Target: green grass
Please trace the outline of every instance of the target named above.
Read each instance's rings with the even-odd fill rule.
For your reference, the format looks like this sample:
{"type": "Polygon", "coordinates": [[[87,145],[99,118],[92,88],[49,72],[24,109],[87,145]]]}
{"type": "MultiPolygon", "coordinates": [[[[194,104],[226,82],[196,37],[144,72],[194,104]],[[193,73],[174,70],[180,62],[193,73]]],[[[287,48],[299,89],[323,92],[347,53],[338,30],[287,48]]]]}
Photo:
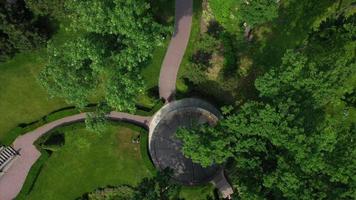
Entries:
{"type": "Polygon", "coordinates": [[[21,123],[28,123],[37,120],[41,117],[59,108],[67,106],[64,101],[57,99],[49,99],[45,90],[40,87],[36,80],[37,75],[44,64],[43,58],[41,60],[42,51],[38,51],[34,52],[24,53],[16,55],[12,60],[4,63],[0,63],[0,112],[2,115],[0,122],[0,142],[10,130],[21,123]]]}
{"type": "Polygon", "coordinates": [[[148,65],[148,66],[143,69],[141,74],[143,77],[145,81],[145,88],[150,89],[158,86],[159,75],[162,63],[171,38],[169,35],[164,41],[161,46],[157,47],[154,51],[153,53],[153,57],[150,61],[148,65]]]}
{"type": "Polygon", "coordinates": [[[180,193],[181,198],[188,200],[206,200],[208,196],[213,197],[214,197],[214,189],[213,185],[209,184],[210,185],[200,186],[190,187],[186,187],[186,186],[182,188],[181,195],[180,193]]]}
{"type": "Polygon", "coordinates": [[[157,171],[152,162],[150,158],[148,147],[148,135],[147,131],[141,131],[140,136],[140,145],[141,155],[144,163],[147,169],[154,173],[157,171]]]}
{"type": "MultiPolygon", "coordinates": [[[[112,123],[105,133],[97,134],[87,131],[82,123],[56,129],[55,131],[63,132],[65,136],[65,144],[57,150],[49,154],[43,151],[41,157],[32,167],[17,200],[28,200],[35,199],[58,200],[74,199],[87,192],[90,192],[100,187],[120,185],[123,184],[135,185],[140,182],[142,178],[152,176],[156,171],[148,156],[147,139],[147,132],[136,126],[124,123],[112,123]],[[131,140],[139,135],[141,135],[140,144],[133,144],[131,140]]],[[[209,196],[213,196],[213,185],[204,185],[206,186],[188,187],[183,187],[181,193],[181,197],[190,200],[202,200],[209,196]]],[[[48,134],[38,140],[36,144],[42,143],[48,134]]]]}
{"type": "Polygon", "coordinates": [[[44,165],[48,159],[50,155],[47,151],[41,151],[41,156],[31,168],[30,171],[27,176],[24,184],[20,192],[16,198],[16,200],[25,200],[27,195],[30,193],[44,165]]]}
{"type": "Polygon", "coordinates": [[[110,125],[108,129],[105,133],[99,135],[86,130],[83,125],[77,124],[59,129],[65,133],[65,144],[57,151],[53,152],[43,167],[30,193],[26,196],[26,200],[34,199],[59,200],[75,199],[83,194],[108,185],[116,185],[125,184],[136,185],[142,178],[152,175],[146,167],[140,153],[140,144],[132,144],[131,139],[139,134],[139,132],[130,128],[122,123],[118,125],[110,125]]]}

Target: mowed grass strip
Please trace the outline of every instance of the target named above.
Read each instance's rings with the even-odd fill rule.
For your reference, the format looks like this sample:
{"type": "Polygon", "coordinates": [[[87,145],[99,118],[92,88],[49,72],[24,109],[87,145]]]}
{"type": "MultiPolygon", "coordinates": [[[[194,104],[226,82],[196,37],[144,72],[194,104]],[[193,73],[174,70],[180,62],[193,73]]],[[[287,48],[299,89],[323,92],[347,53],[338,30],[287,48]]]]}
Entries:
{"type": "Polygon", "coordinates": [[[44,62],[40,55],[44,52],[38,51],[37,52],[25,53],[19,54],[9,61],[4,63],[0,63],[0,111],[1,115],[0,119],[0,142],[9,131],[21,123],[29,123],[36,120],[49,113],[60,108],[68,105],[63,101],[58,99],[49,99],[49,97],[45,90],[39,85],[36,79],[37,75],[44,64],[44,62]]]}
{"type": "Polygon", "coordinates": [[[140,153],[140,144],[136,144],[132,143],[132,138],[138,136],[139,132],[128,127],[120,123],[120,125],[110,125],[108,129],[102,134],[98,134],[90,132],[85,129],[83,124],[78,124],[59,129],[65,133],[65,143],[59,150],[54,152],[43,166],[42,170],[37,178],[32,190],[25,199],[30,200],[46,199],[47,200],[61,200],[74,199],[87,192],[91,192],[97,188],[111,185],[113,186],[123,184],[136,185],[143,178],[152,175],[146,167],[140,153]]]}

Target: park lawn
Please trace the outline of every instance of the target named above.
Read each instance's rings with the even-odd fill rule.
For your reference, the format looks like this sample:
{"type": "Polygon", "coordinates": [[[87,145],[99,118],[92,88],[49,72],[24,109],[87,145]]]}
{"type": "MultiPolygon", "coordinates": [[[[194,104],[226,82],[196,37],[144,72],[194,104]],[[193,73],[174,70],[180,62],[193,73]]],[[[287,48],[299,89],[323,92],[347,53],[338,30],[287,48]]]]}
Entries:
{"type": "MultiPolygon", "coordinates": [[[[19,53],[9,60],[0,64],[0,112],[2,115],[2,119],[0,122],[0,144],[5,138],[14,138],[8,135],[11,130],[20,124],[27,124],[36,121],[50,113],[59,109],[70,106],[62,99],[56,98],[50,98],[46,90],[41,87],[37,79],[39,73],[46,63],[46,48],[44,47],[39,49],[22,53],[19,53]]],[[[52,41],[58,44],[62,44],[66,41],[76,37],[77,35],[65,30],[69,23],[65,21],[60,22],[58,32],[53,35],[52,41]]]]}
{"type": "Polygon", "coordinates": [[[46,92],[37,82],[36,78],[40,70],[44,64],[44,60],[40,57],[43,51],[34,51],[36,52],[22,53],[17,55],[12,59],[4,63],[0,63],[0,112],[2,116],[0,122],[0,142],[11,129],[22,123],[29,123],[36,120],[49,113],[57,109],[67,106],[65,102],[58,99],[49,99],[49,98],[46,92]]]}
{"type": "Polygon", "coordinates": [[[188,186],[183,187],[181,193],[180,192],[180,197],[187,200],[207,200],[209,196],[210,197],[214,197],[215,196],[214,192],[214,188],[212,184],[208,184],[210,185],[200,186],[186,187],[188,186]]]}
{"type": "MultiPolygon", "coordinates": [[[[141,129],[135,126],[124,123],[112,123],[104,133],[100,134],[93,133],[85,129],[84,124],[76,124],[56,129],[56,130],[65,134],[65,144],[56,151],[51,154],[43,153],[40,158],[31,169],[30,173],[26,180],[24,187],[17,199],[18,200],[34,200],[46,198],[46,200],[61,200],[74,199],[86,193],[101,187],[126,184],[134,186],[140,182],[143,178],[152,176],[155,171],[152,164],[149,159],[147,149],[147,139],[141,135],[142,140],[140,144],[133,144],[131,139],[141,134],[148,134],[141,129]]],[[[205,200],[207,196],[213,196],[214,189],[212,185],[207,185],[203,186],[189,187],[183,186],[180,197],[190,200],[205,200]]]]}
{"type": "Polygon", "coordinates": [[[59,150],[54,152],[44,164],[40,173],[36,180],[30,193],[24,199],[29,200],[33,199],[60,200],[74,199],[82,195],[87,192],[90,192],[100,187],[120,185],[123,184],[136,185],[143,178],[151,175],[150,171],[145,165],[140,152],[140,144],[134,144],[131,142],[132,138],[138,135],[140,132],[123,123],[110,125],[104,133],[98,134],[87,131],[82,124],[78,124],[58,129],[64,132],[65,136],[65,143],[59,150]]]}

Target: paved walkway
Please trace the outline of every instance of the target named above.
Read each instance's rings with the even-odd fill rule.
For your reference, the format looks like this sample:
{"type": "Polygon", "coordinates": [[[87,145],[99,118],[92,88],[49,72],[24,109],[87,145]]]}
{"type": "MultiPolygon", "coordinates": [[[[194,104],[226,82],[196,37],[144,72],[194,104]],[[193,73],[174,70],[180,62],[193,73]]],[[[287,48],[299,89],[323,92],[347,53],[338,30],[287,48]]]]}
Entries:
{"type": "Polygon", "coordinates": [[[176,0],[175,15],[175,31],[173,36],[171,40],[167,51],[161,68],[159,80],[159,93],[161,98],[168,102],[172,101],[175,93],[176,87],[176,81],[179,68],[181,62],[183,57],[189,40],[191,30],[193,7],[193,0],[176,0]]]}
{"type": "MultiPolygon", "coordinates": [[[[14,141],[13,146],[15,149],[19,151],[20,155],[13,163],[6,173],[0,178],[0,200],[11,200],[15,198],[20,191],[25,181],[27,175],[32,166],[37,160],[41,154],[36,148],[33,144],[38,138],[47,133],[51,130],[57,127],[85,120],[86,115],[87,114],[83,113],[63,118],[47,124],[33,131],[20,136],[14,141]]],[[[111,112],[108,117],[112,120],[124,121],[134,123],[148,128],[150,117],[141,116],[133,115],[125,113],[117,112],[111,112]]]]}

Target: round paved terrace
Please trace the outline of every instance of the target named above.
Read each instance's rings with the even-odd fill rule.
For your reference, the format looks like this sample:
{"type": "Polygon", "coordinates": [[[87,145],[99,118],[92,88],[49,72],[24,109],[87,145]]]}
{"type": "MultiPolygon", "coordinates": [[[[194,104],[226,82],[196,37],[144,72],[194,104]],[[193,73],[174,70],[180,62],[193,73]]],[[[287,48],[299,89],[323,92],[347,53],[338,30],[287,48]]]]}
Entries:
{"type": "Polygon", "coordinates": [[[152,160],[156,167],[162,169],[169,168],[173,169],[175,180],[183,184],[189,185],[193,185],[205,183],[211,181],[215,176],[219,170],[219,166],[212,166],[204,168],[198,164],[192,162],[192,160],[185,157],[182,153],[182,142],[176,138],[176,131],[178,127],[190,127],[196,123],[202,124],[203,123],[208,123],[213,126],[218,121],[219,113],[213,106],[204,101],[197,99],[190,98],[172,102],[164,107],[153,117],[150,125],[149,148],[152,160]]]}

